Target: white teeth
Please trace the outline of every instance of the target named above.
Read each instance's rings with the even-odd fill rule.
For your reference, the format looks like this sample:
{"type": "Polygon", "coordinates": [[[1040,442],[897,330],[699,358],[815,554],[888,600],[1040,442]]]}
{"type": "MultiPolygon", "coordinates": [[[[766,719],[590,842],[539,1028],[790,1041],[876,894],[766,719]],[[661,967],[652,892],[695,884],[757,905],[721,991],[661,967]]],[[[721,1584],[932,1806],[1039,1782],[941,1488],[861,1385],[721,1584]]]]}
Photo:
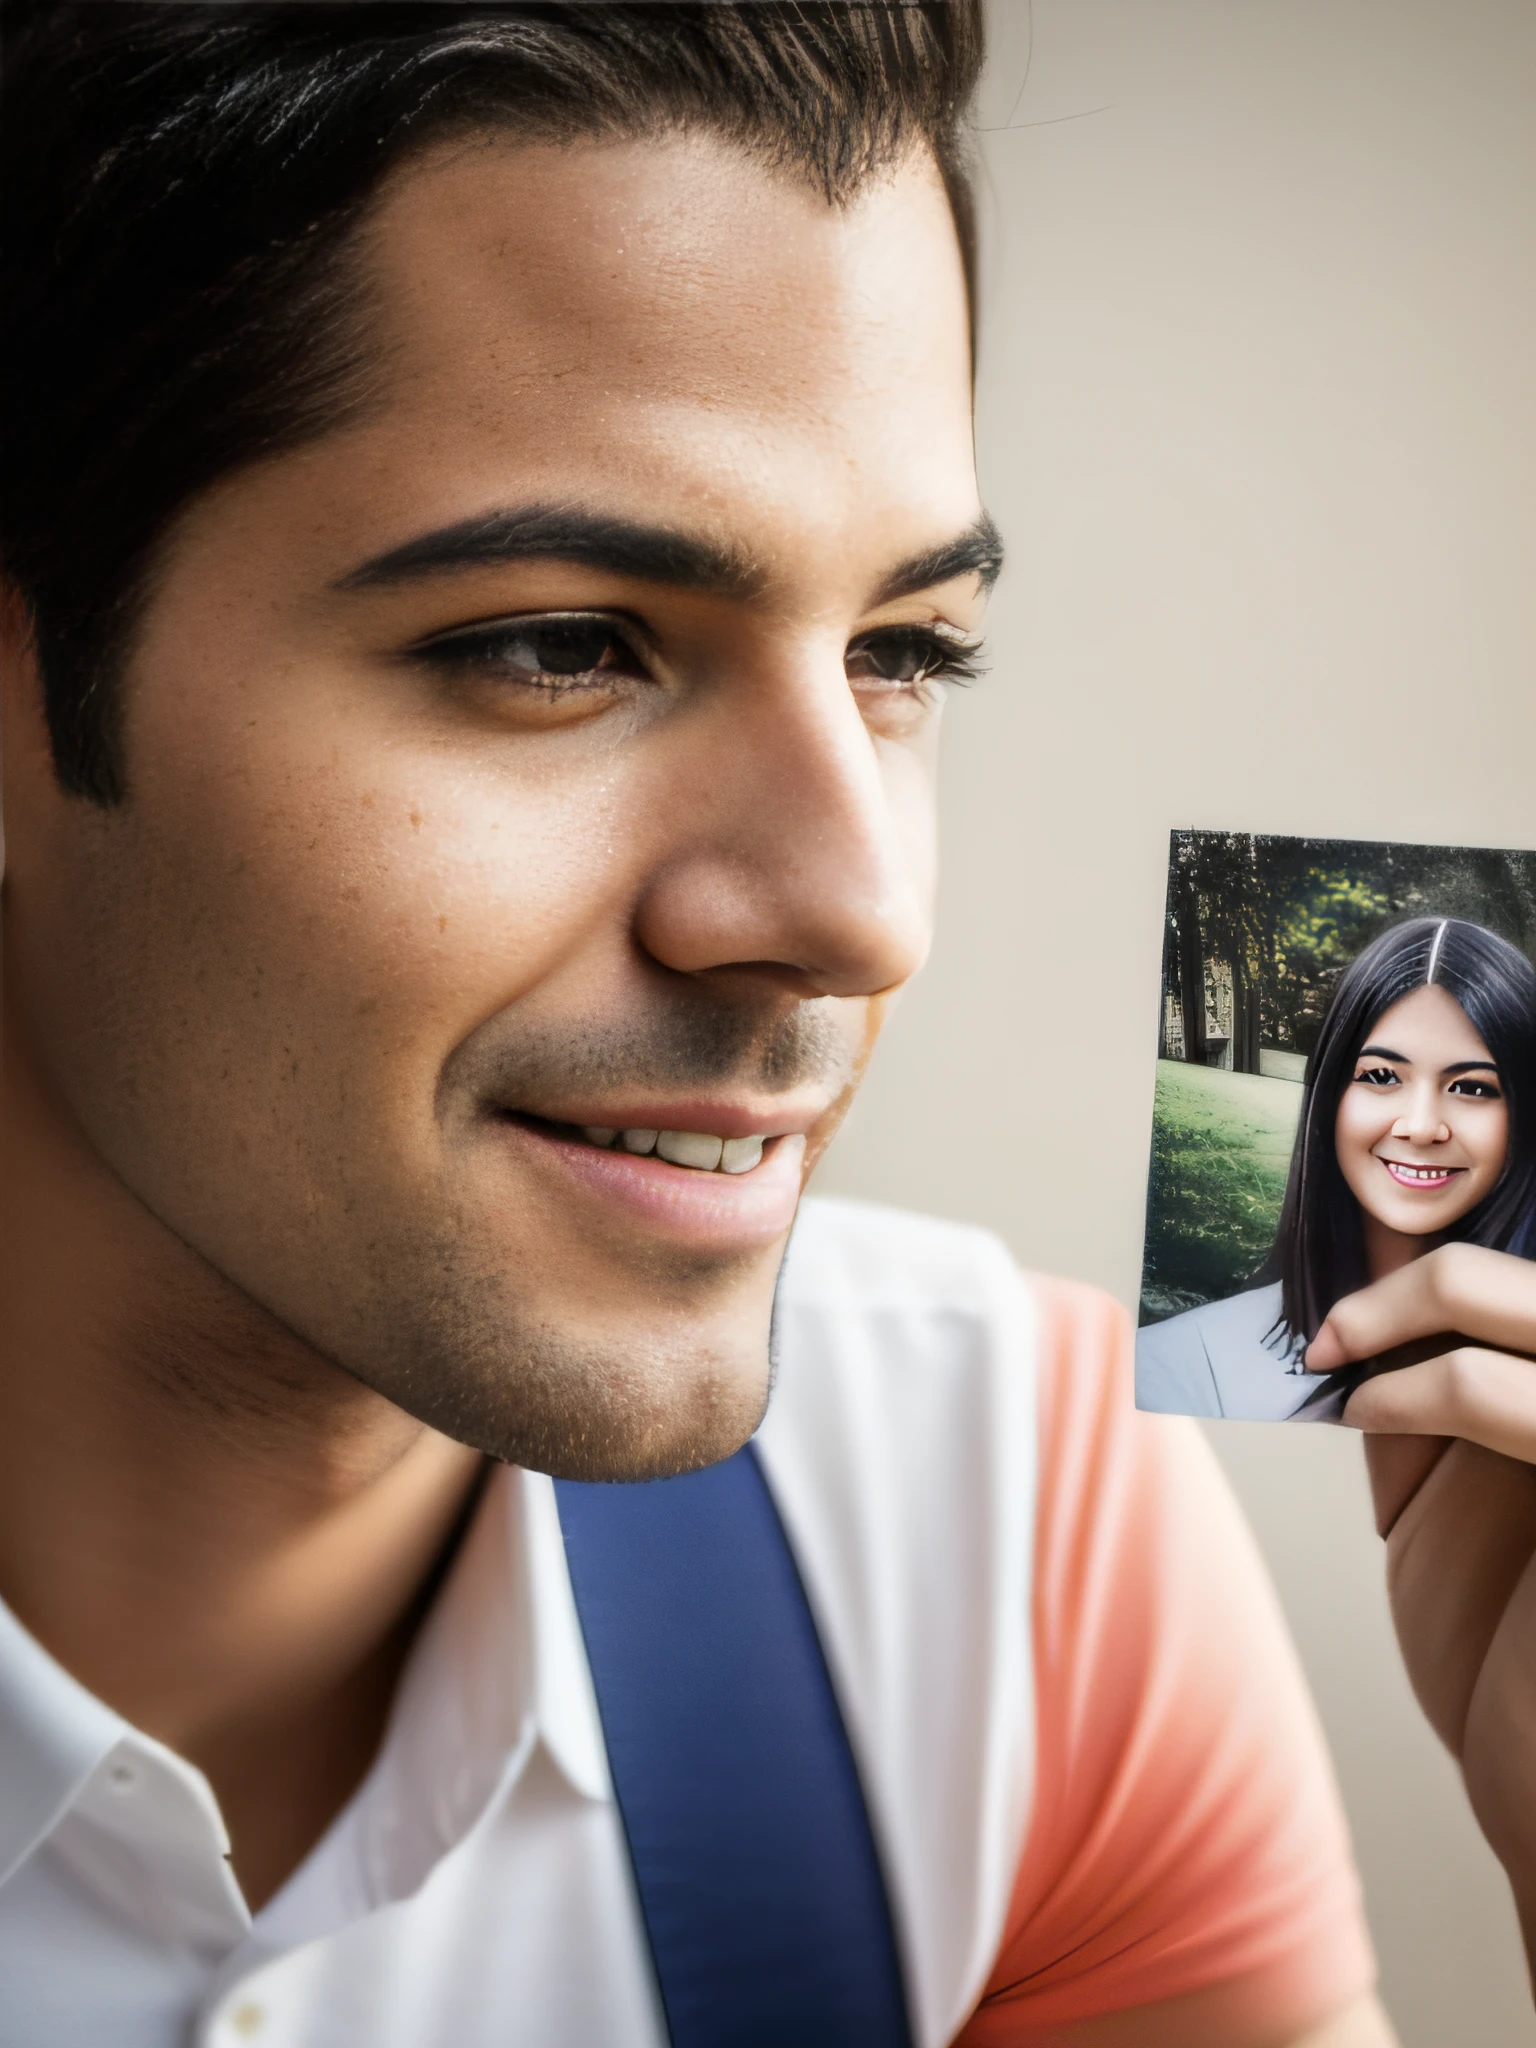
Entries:
{"type": "Polygon", "coordinates": [[[723,1152],[723,1142],[720,1138],[702,1133],[671,1131],[663,1131],[655,1138],[656,1155],[674,1164],[711,1172],[720,1166],[723,1152]]]}
{"type": "Polygon", "coordinates": [[[675,1165],[702,1171],[720,1170],[734,1175],[751,1171],[761,1162],[767,1140],[763,1135],[727,1140],[705,1133],[634,1128],[621,1130],[602,1126],[581,1126],[582,1135],[591,1145],[606,1149],[615,1146],[638,1156],[655,1155],[675,1165]]]}

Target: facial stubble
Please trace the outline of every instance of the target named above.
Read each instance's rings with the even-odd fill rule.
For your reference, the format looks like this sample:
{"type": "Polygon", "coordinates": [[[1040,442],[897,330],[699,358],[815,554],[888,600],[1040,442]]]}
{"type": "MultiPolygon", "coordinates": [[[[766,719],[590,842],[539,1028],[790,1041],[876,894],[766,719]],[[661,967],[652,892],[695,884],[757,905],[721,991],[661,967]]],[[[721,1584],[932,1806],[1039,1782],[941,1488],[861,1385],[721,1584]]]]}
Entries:
{"type": "MultiPolygon", "coordinates": [[[[771,1389],[772,1254],[709,1255],[614,1232],[603,1245],[623,1297],[623,1313],[598,1332],[549,1309],[567,1276],[540,1260],[515,1268],[489,1249],[480,1213],[466,1205],[429,1228],[402,1232],[387,1259],[373,1261],[371,1328],[388,1333],[363,1377],[407,1412],[489,1455],[563,1477],[614,1479],[651,1478],[716,1462],[744,1443],[760,1421],[771,1389]]],[[[850,1086],[857,1061],[836,1001],[734,1000],[682,981],[662,993],[646,1013],[609,1024],[535,1025],[506,1012],[470,1036],[445,1064],[437,1094],[438,1124],[450,1149],[484,1147],[498,1117],[579,1095],[672,1092],[730,1084],[773,1095],[809,1085],[833,1099],[850,1086]]]]}

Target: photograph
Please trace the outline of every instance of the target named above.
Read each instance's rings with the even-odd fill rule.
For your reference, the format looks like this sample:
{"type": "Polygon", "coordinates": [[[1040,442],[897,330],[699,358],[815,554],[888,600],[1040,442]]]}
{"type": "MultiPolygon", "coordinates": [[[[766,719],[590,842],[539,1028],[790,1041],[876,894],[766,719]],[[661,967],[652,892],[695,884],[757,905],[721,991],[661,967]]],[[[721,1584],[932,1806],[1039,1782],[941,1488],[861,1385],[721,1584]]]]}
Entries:
{"type": "Polygon", "coordinates": [[[1246,1420],[1337,1421],[1355,1388],[1391,1361],[1309,1371],[1305,1352],[1337,1302],[1440,1244],[1458,1241],[1536,1258],[1536,852],[1178,830],[1170,838],[1158,1051],[1136,1362],[1136,1405],[1147,1410],[1246,1420]]]}

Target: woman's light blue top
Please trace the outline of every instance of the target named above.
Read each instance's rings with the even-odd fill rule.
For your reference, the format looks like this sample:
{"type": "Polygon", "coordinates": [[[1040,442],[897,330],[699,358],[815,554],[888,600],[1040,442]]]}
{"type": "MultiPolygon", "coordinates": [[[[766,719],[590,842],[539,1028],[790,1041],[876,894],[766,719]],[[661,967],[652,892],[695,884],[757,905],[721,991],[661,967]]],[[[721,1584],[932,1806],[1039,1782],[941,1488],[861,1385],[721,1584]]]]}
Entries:
{"type": "Polygon", "coordinates": [[[1136,1341],[1136,1403],[1141,1410],[1246,1420],[1336,1420],[1349,1389],[1330,1376],[1307,1373],[1301,1363],[1301,1349],[1279,1325],[1282,1287],[1277,1283],[1205,1305],[1139,1330],[1136,1341]]]}

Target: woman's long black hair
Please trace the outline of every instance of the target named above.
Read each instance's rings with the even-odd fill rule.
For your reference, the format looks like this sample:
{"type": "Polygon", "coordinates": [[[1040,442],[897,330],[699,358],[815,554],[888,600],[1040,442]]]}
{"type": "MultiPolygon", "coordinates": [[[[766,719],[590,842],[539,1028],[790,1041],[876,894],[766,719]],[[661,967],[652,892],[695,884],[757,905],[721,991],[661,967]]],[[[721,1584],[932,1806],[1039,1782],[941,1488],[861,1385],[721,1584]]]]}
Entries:
{"type": "Polygon", "coordinates": [[[1509,1138],[1503,1172],[1488,1196],[1448,1231],[1448,1237],[1536,1259],[1536,968],[1513,945],[1476,924],[1456,919],[1416,918],[1387,929],[1365,948],[1340,979],[1307,1066],[1301,1114],[1271,1270],[1278,1270],[1282,1288],[1281,1326],[1299,1343],[1310,1342],[1335,1302],[1368,1281],[1361,1210],[1338,1165],[1334,1131],[1339,1103],[1373,1027],[1388,1009],[1431,980],[1454,997],[1489,1050],[1509,1107],[1509,1138]]]}

